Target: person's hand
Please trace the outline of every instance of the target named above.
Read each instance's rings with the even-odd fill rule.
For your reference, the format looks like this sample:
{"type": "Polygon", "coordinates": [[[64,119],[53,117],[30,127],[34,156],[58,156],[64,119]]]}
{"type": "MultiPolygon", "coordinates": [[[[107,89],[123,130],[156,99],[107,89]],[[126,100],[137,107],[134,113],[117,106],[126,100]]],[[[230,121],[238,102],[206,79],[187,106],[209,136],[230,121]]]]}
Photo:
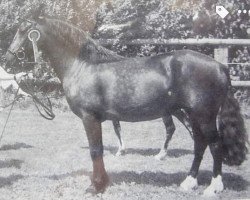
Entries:
{"type": "Polygon", "coordinates": [[[33,74],[31,73],[19,72],[21,73],[17,73],[15,76],[15,79],[17,83],[19,83],[26,78],[32,79],[33,78],[33,74]]]}
{"type": "Polygon", "coordinates": [[[15,81],[18,83],[20,83],[24,78],[27,74],[28,73],[23,72],[19,72],[21,73],[17,73],[14,77],[15,81]]]}

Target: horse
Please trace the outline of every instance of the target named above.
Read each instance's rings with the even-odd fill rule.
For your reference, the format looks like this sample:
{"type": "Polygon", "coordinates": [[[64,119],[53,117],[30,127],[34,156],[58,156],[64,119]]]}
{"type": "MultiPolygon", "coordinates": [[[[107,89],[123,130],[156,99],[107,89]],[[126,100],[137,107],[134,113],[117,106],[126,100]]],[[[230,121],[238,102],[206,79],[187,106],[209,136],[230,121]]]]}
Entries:
{"type": "MultiPolygon", "coordinates": [[[[155,159],[158,160],[163,160],[167,155],[167,151],[168,145],[175,131],[175,126],[171,115],[167,116],[162,118],[165,128],[166,132],[166,136],[167,136],[163,146],[159,153],[156,156],[155,154],[155,159]]],[[[116,153],[116,156],[119,156],[124,154],[125,152],[125,147],[124,142],[121,137],[121,129],[120,122],[116,120],[114,120],[112,121],[115,133],[118,139],[118,149],[116,153]]],[[[181,122],[188,131],[191,137],[192,139],[193,137],[193,133],[191,128],[190,125],[188,117],[184,111],[182,110],[177,110],[176,112],[172,114],[174,116],[181,122]]]]}
{"type": "Polygon", "coordinates": [[[25,43],[30,32],[34,30],[39,31],[41,36],[37,44],[39,48],[49,59],[52,67],[62,83],[67,101],[73,113],[81,119],[88,139],[90,154],[93,166],[92,183],[90,187],[97,193],[104,192],[109,183],[109,178],[105,168],[103,158],[102,123],[106,120],[113,120],[131,122],[147,121],[159,118],[171,116],[175,111],[182,109],[187,113],[193,131],[194,143],[194,157],[192,165],[186,178],[179,186],[187,191],[198,187],[197,176],[205,149],[209,146],[213,159],[213,177],[210,184],[204,191],[204,195],[213,195],[224,190],[222,178],[222,162],[231,165],[239,165],[246,159],[247,147],[247,135],[238,102],[234,99],[228,70],[226,66],[203,54],[189,50],[182,50],[149,57],[124,58],[109,50],[99,45],[85,32],[71,24],[60,20],[36,16],[21,23],[11,44],[6,54],[6,68],[11,66],[16,62],[15,54],[25,43]]]}

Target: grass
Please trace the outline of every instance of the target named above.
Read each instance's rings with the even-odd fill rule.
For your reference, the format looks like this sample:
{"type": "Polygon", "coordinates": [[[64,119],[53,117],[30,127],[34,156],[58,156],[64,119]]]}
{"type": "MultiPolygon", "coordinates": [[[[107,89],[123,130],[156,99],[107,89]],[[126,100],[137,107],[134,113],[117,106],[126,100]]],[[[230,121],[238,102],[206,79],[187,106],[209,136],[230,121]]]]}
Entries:
{"type": "MultiPolygon", "coordinates": [[[[158,161],[153,158],[159,151],[165,140],[165,131],[161,119],[148,122],[130,123],[121,123],[122,129],[122,136],[127,149],[125,156],[115,157],[118,141],[113,130],[112,123],[108,121],[103,123],[103,138],[105,149],[104,157],[106,168],[111,179],[111,184],[104,194],[93,196],[85,192],[90,183],[89,177],[92,171],[92,163],[89,154],[87,139],[80,120],[70,112],[57,112],[56,118],[52,121],[48,121],[40,117],[36,110],[31,107],[25,110],[15,109],[12,113],[2,140],[0,144],[0,200],[35,200],[67,200],[72,199],[76,200],[89,199],[151,199],[155,200],[162,199],[203,199],[202,192],[210,182],[212,174],[212,157],[207,149],[200,170],[198,179],[199,185],[198,189],[192,192],[184,192],[179,189],[179,184],[184,180],[191,165],[193,157],[193,142],[190,136],[183,126],[175,119],[176,131],[169,146],[168,157],[163,161],[158,161]]],[[[214,199],[239,199],[250,198],[250,161],[246,160],[240,167],[233,167],[223,166],[223,179],[226,189],[214,199]]],[[[0,113],[0,123],[2,128],[7,116],[7,109],[0,113]]],[[[246,120],[246,126],[250,131],[250,120],[246,120]]]]}

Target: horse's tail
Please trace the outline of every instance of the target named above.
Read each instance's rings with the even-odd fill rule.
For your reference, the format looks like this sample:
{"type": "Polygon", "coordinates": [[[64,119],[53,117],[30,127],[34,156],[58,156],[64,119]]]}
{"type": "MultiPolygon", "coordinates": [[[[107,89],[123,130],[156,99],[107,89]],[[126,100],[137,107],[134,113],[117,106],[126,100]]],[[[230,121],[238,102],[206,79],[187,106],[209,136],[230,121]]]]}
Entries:
{"type": "Polygon", "coordinates": [[[219,131],[223,138],[223,162],[228,165],[239,165],[246,159],[246,155],[248,151],[247,147],[248,139],[248,138],[244,124],[244,120],[240,112],[240,108],[239,104],[235,98],[234,99],[233,92],[229,90],[226,98],[224,104],[223,104],[219,113],[218,118],[219,131]]]}

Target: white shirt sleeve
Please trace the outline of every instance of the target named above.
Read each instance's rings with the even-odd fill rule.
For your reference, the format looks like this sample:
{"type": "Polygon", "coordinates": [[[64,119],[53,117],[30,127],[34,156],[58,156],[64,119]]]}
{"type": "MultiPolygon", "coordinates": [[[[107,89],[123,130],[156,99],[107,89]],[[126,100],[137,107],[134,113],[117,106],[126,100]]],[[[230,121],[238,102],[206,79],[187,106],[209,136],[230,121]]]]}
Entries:
{"type": "Polygon", "coordinates": [[[14,80],[14,75],[12,74],[8,74],[1,66],[0,68],[0,81],[3,80],[14,80]]]}

